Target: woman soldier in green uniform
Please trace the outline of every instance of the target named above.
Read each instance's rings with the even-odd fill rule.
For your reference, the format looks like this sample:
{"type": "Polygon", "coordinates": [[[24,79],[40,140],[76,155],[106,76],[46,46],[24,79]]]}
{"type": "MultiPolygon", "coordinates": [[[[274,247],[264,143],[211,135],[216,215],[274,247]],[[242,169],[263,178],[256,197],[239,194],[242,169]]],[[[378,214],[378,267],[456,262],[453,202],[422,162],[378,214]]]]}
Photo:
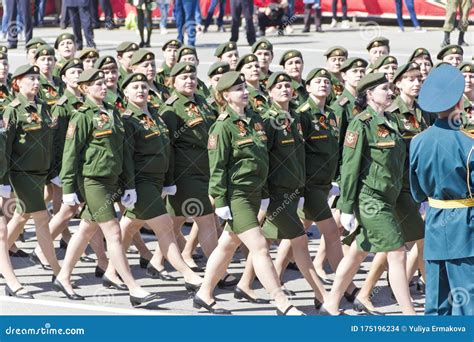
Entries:
{"type": "MultiPolygon", "coordinates": [[[[61,96],[62,90],[62,83],[58,78],[53,76],[53,72],[55,63],[55,51],[50,45],[43,45],[38,47],[35,54],[35,65],[39,66],[40,74],[40,88],[38,96],[47,106],[47,112],[51,114],[51,110],[61,96]]],[[[46,184],[45,200],[47,203],[52,200],[53,208],[53,212],[55,213],[59,211],[61,204],[61,184],[56,173],[56,177],[49,175],[46,184]]]]}
{"type": "MultiPolygon", "coordinates": [[[[386,110],[390,114],[393,121],[402,136],[406,146],[406,154],[401,192],[396,203],[396,212],[403,238],[408,248],[413,248],[408,256],[407,267],[407,280],[411,279],[416,269],[420,268],[423,278],[425,278],[423,255],[424,222],[420,214],[420,207],[414,200],[410,193],[409,170],[409,150],[411,139],[428,127],[424,119],[424,113],[419,107],[416,100],[421,89],[422,77],[419,65],[415,61],[399,67],[394,77],[394,84],[399,90],[400,94],[386,110]]],[[[372,314],[379,314],[374,309],[370,299],[372,291],[387,266],[387,253],[380,252],[376,254],[364,284],[357,296],[354,307],[357,311],[362,311],[372,314]]],[[[423,215],[426,207],[423,203],[422,207],[423,215]]]]}
{"type": "MultiPolygon", "coordinates": [[[[8,251],[9,251],[7,223],[3,209],[0,213],[0,272],[5,280],[5,295],[28,299],[34,298],[30,293],[26,291],[15,275],[13,269],[8,251]]],[[[11,189],[8,178],[8,161],[6,152],[7,142],[6,128],[3,120],[0,116],[0,200],[2,200],[2,206],[11,196],[11,189]]],[[[7,58],[4,53],[0,53],[0,61],[2,66],[5,66],[3,61],[7,58]]],[[[5,68],[0,67],[0,76],[3,76],[5,68]]],[[[8,73],[8,61],[6,64],[7,75],[8,73]]],[[[3,82],[6,77],[2,77],[3,82]]],[[[3,114],[3,107],[1,112],[3,114]]],[[[2,87],[4,84],[2,81],[2,87]]]]}
{"type": "MultiPolygon", "coordinates": [[[[182,46],[177,53],[177,58],[178,62],[186,62],[194,64],[195,68],[198,69],[199,61],[195,47],[191,46],[182,46]]],[[[209,97],[210,93],[208,88],[204,82],[197,77],[197,94],[205,98],[209,97]]]]}
{"type": "MultiPolygon", "coordinates": [[[[173,221],[173,226],[182,250],[186,242],[181,232],[181,228],[187,218],[192,218],[198,226],[199,240],[205,255],[209,256],[217,245],[217,228],[212,205],[208,196],[209,178],[209,161],[207,153],[208,130],[215,121],[215,113],[213,108],[208,105],[204,99],[196,94],[197,79],[195,66],[190,63],[182,62],[175,65],[170,73],[174,89],[172,95],[165,103],[161,109],[160,114],[170,130],[171,148],[170,165],[164,185],[164,194],[168,195],[167,202],[167,210],[173,221]]],[[[156,252],[148,268],[148,275],[159,276],[164,267],[163,260],[156,252]]]]}
{"type": "MultiPolygon", "coordinates": [[[[182,257],[173,230],[173,223],[166,209],[165,204],[161,196],[164,179],[167,171],[170,157],[170,141],[166,125],[151,106],[147,104],[148,84],[145,74],[136,73],[128,76],[123,83],[124,91],[128,104],[123,116],[125,132],[125,141],[124,152],[127,160],[134,160],[131,164],[124,164],[124,174],[125,188],[137,190],[137,201],[134,207],[126,210],[120,222],[122,231],[122,242],[124,250],[129,247],[132,238],[146,222],[155,233],[161,250],[174,268],[184,276],[185,285],[188,290],[194,292],[200,285],[203,280],[187,266],[182,257]]],[[[105,276],[110,277],[115,275],[115,270],[110,263],[105,276]]]]}
{"type": "Polygon", "coordinates": [[[378,58],[375,62],[375,63],[370,66],[372,74],[373,73],[385,73],[393,89],[394,89],[394,77],[398,67],[398,62],[396,58],[396,57],[388,55],[389,56],[382,56],[378,58]]]}
{"type": "MultiPolygon", "coordinates": [[[[100,227],[106,237],[109,256],[129,291],[131,305],[136,306],[155,299],[156,295],[148,293],[137,284],[132,275],[122,246],[119,221],[117,221],[114,203],[120,196],[122,192],[118,187],[120,177],[123,173],[123,166],[134,162],[123,154],[124,142],[124,130],[121,118],[115,108],[104,102],[107,91],[103,72],[97,69],[89,69],[81,74],[78,82],[81,90],[85,95],[85,103],[73,113],[66,135],[61,174],[64,192],[62,200],[66,203],[79,203],[77,191],[78,186],[86,204],[81,214],[82,220],[76,233],[71,239],[65,257],[63,266],[53,284],[55,290],[63,292],[70,300],[83,300],[84,298],[74,292],[70,282],[71,272],[87,244],[96,231],[100,227]]],[[[131,209],[136,201],[136,193],[134,189],[126,189],[121,199],[123,205],[131,209]]],[[[117,284],[104,277],[103,286],[125,289],[124,284],[117,284]]]]}
{"type": "Polygon", "coordinates": [[[339,264],[332,289],[320,312],[327,315],[337,315],[341,297],[368,253],[387,252],[392,288],[404,314],[415,314],[410,297],[406,275],[406,253],[404,249],[404,240],[396,213],[396,203],[402,187],[403,168],[406,155],[405,144],[390,116],[385,110],[391,102],[392,94],[387,77],[382,73],[373,73],[364,77],[357,86],[359,104],[363,107],[367,104],[366,110],[354,118],[349,125],[345,139],[341,172],[341,197],[337,205],[341,212],[341,223],[345,229],[352,232],[355,237],[348,253],[339,264]],[[355,229],[355,217],[360,225],[355,229]]]}
{"type": "Polygon", "coordinates": [[[85,71],[94,67],[94,65],[100,56],[99,57],[99,52],[94,48],[85,48],[79,53],[78,58],[82,61],[84,68],[85,71]]]}
{"type": "Polygon", "coordinates": [[[252,53],[256,56],[259,62],[260,70],[260,82],[263,87],[266,88],[267,82],[269,77],[273,72],[269,69],[274,57],[273,46],[270,41],[263,37],[262,37],[253,44],[251,49],[252,53]]]}
{"type": "Polygon", "coordinates": [[[306,101],[308,97],[308,94],[306,90],[305,83],[302,77],[303,70],[304,66],[303,57],[300,51],[296,50],[287,50],[282,56],[279,63],[283,68],[285,73],[289,75],[292,79],[293,95],[292,106],[296,109],[306,101]]]}
{"type": "Polygon", "coordinates": [[[119,88],[118,83],[119,74],[118,69],[118,65],[114,57],[110,56],[102,56],[94,63],[94,68],[101,70],[104,74],[104,76],[107,88],[107,93],[106,97],[104,101],[115,107],[119,112],[121,114],[125,111],[125,102],[122,94],[119,88]]]}
{"type": "Polygon", "coordinates": [[[252,110],[256,113],[263,115],[270,107],[268,98],[268,94],[265,89],[260,83],[260,79],[261,73],[259,64],[258,59],[255,55],[251,54],[247,54],[238,59],[236,70],[244,74],[246,82],[247,89],[249,93],[249,105],[252,110]]]}
{"type": "Polygon", "coordinates": [[[156,79],[157,83],[159,83],[163,85],[168,86],[169,82],[170,74],[172,68],[177,62],[177,53],[178,49],[182,46],[182,43],[176,39],[171,39],[164,43],[162,47],[163,55],[164,60],[160,68],[157,69],[157,74],[156,79]]]}
{"type": "Polygon", "coordinates": [[[12,88],[18,96],[5,108],[4,117],[7,136],[7,154],[9,178],[17,199],[16,204],[16,210],[8,225],[8,246],[11,247],[26,223],[31,216],[34,220],[38,243],[55,275],[61,270],[54,251],[53,241],[48,227],[49,217],[44,200],[44,187],[53,164],[52,160],[53,152],[53,123],[47,111],[47,105],[36,97],[40,87],[40,71],[38,66],[25,65],[18,68],[13,75],[12,88]]]}
{"type": "MultiPolygon", "coordinates": [[[[305,180],[305,156],[303,132],[299,117],[289,106],[292,94],[291,79],[288,75],[282,72],[274,72],[268,79],[267,85],[271,102],[270,108],[262,116],[266,133],[269,156],[269,173],[266,186],[262,197],[269,198],[269,203],[266,209],[266,219],[263,225],[264,236],[269,240],[282,240],[280,246],[284,243],[288,244],[289,248],[284,249],[285,255],[282,259],[280,250],[275,263],[277,274],[281,276],[286,267],[287,251],[291,248],[297,265],[315,293],[315,308],[318,310],[326,294],[324,287],[318,277],[311,260],[308,248],[308,240],[303,226],[297,214],[298,206],[303,203],[303,191],[305,180]]],[[[249,253],[244,274],[236,287],[234,294],[235,298],[245,298],[252,302],[260,303],[262,301],[248,294],[254,279],[252,260],[253,256],[249,253]],[[252,268],[252,278],[248,277],[248,268],[252,268]]],[[[261,206],[261,210],[265,209],[261,206]]]]}
{"type": "Polygon", "coordinates": [[[222,233],[217,247],[208,260],[204,281],[193,300],[194,308],[204,308],[214,314],[231,314],[229,310],[219,308],[215,301],[213,292],[219,280],[225,272],[237,248],[243,242],[253,256],[254,267],[260,281],[275,301],[278,315],[302,315],[302,312],[291,305],[283,292],[270,256],[268,247],[257,217],[261,202],[263,188],[267,180],[269,161],[267,147],[267,139],[262,119],[254,113],[246,113],[245,109],[248,104],[248,95],[244,77],[241,73],[233,71],[223,75],[217,85],[216,99],[223,110],[209,133],[208,147],[211,177],[209,185],[209,194],[214,198],[217,216],[227,221],[226,231],[222,233]]]}
{"type": "Polygon", "coordinates": [[[57,37],[55,41],[54,48],[58,51],[59,59],[56,63],[54,69],[53,74],[56,78],[60,76],[60,71],[62,67],[66,62],[74,57],[77,50],[76,42],[74,34],[68,33],[63,33],[57,37]]]}
{"type": "Polygon", "coordinates": [[[468,62],[464,62],[459,65],[459,69],[463,74],[465,80],[463,112],[461,113],[461,117],[463,128],[469,132],[474,134],[474,112],[473,108],[474,98],[474,65],[468,62]]]}
{"type": "MultiPolygon", "coordinates": [[[[343,257],[339,231],[327,201],[333,187],[331,183],[335,175],[338,162],[338,145],[339,131],[334,114],[327,104],[327,99],[331,90],[331,75],[326,69],[316,68],[309,72],[306,81],[306,89],[309,95],[307,101],[297,109],[304,137],[306,178],[302,195],[304,199],[302,219],[306,230],[314,221],[324,238],[328,260],[333,270],[336,270],[339,263],[343,257]]],[[[282,275],[288,264],[288,253],[292,250],[295,254],[295,248],[290,245],[289,241],[283,241],[280,245],[276,265],[277,270],[282,275]]],[[[345,296],[349,299],[356,290],[355,285],[351,283],[345,296]]]]}
{"type": "Polygon", "coordinates": [[[159,110],[160,107],[170,96],[168,89],[163,85],[157,82],[156,81],[156,68],[155,55],[150,51],[144,49],[140,49],[133,54],[130,64],[134,73],[140,73],[144,74],[147,78],[149,86],[148,102],[150,103],[155,110],[159,110]]]}

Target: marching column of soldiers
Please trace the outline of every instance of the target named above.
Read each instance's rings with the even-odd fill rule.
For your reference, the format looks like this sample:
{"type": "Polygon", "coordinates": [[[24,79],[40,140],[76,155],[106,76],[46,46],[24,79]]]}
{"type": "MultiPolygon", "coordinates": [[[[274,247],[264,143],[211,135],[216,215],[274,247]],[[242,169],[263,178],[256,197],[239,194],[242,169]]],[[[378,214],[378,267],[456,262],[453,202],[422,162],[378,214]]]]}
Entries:
{"type": "Polygon", "coordinates": [[[250,54],[240,55],[235,42],[222,43],[215,51],[216,61],[209,69],[207,82],[196,77],[199,64],[197,49],[172,39],[163,45],[163,64],[157,67],[155,54],[130,41],[119,44],[116,56],[99,54],[93,47],[77,52],[78,41],[73,34],[61,34],[51,46],[36,37],[27,43],[27,63],[9,74],[8,49],[0,46],[0,196],[3,204],[0,219],[0,271],[5,281],[5,295],[32,300],[33,294],[17,279],[9,257],[26,257],[52,274],[52,288],[72,300],[85,300],[78,283],[70,280],[77,261],[96,262],[84,253],[89,243],[97,257],[95,274],[106,288],[129,292],[131,306],[141,307],[159,298],[135,281],[125,254],[132,243],[140,254],[140,265],[151,278],[174,282],[179,281],[165,269],[165,260],[184,277],[184,287],[193,298],[193,307],[215,314],[231,314],[232,303],[222,307],[214,297],[215,286],[232,289],[235,298],[257,304],[275,304],[277,315],[305,315],[288,300],[295,294],[284,286],[283,276],[287,268],[299,269],[314,293],[314,308],[322,315],[344,315],[339,305],[343,297],[358,311],[369,315],[383,315],[372,302],[374,286],[388,267],[389,287],[403,314],[415,315],[410,285],[426,293],[425,314],[442,315],[474,315],[472,271],[474,260],[474,112],[474,64],[463,60],[463,47],[447,44],[437,55],[437,65],[426,48],[417,48],[405,62],[390,55],[390,40],[378,36],[367,45],[367,58],[351,57],[344,47],[334,46],[325,51],[326,65],[304,72],[304,55],[296,49],[285,51],[279,61],[282,70],[270,70],[274,57],[273,44],[264,37],[254,43],[250,54]],[[15,245],[29,219],[33,219],[38,245],[29,255],[15,245]],[[232,257],[238,248],[246,257],[246,267],[240,278],[226,272],[232,257]],[[321,241],[314,261],[309,254],[307,229],[314,223],[321,233],[321,241]],[[362,287],[357,289],[352,280],[369,252],[375,255],[362,287]],[[152,254],[139,234],[142,226],[154,232],[158,243],[152,254]],[[192,254],[199,243],[208,261],[205,269],[196,265],[192,254]],[[258,297],[252,287],[256,276],[269,295],[269,299],[258,297]],[[462,287],[470,300],[455,304],[453,291],[462,287]],[[60,238],[60,248],[66,249],[64,260],[58,261],[53,242],[60,238]],[[185,221],[195,223],[186,239],[181,232],[185,221]],[[72,235],[68,226],[72,218],[79,217],[81,222],[72,235]],[[329,279],[323,266],[326,260],[336,276],[329,279]],[[271,244],[279,244],[275,261],[269,251],[271,244]]]}

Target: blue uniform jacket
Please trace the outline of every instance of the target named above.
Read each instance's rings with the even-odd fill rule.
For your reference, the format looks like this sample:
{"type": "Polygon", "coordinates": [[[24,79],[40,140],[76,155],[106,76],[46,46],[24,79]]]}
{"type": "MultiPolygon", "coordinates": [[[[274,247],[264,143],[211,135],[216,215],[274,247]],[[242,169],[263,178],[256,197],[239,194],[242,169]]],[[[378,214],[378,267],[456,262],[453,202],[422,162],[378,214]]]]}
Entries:
{"type": "MultiPolygon", "coordinates": [[[[474,139],[468,133],[463,131],[452,121],[437,119],[433,126],[413,138],[410,149],[410,180],[411,192],[416,202],[424,202],[428,197],[440,200],[465,199],[470,197],[469,188],[474,197],[474,139]],[[467,170],[469,164],[470,174],[468,179],[467,170]]],[[[429,207],[426,214],[425,225],[425,245],[424,256],[426,260],[449,260],[470,257],[474,256],[474,207],[466,208],[442,209],[429,207]]]]}

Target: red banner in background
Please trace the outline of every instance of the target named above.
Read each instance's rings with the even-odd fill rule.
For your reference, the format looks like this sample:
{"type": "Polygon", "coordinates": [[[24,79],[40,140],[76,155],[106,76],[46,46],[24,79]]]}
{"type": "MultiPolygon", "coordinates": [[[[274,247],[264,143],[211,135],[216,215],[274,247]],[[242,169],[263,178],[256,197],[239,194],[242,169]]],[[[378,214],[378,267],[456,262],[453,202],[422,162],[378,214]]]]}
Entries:
{"type": "MultiPolygon", "coordinates": [[[[347,0],[348,12],[349,16],[393,17],[396,15],[395,4],[395,0],[347,0]]],[[[444,18],[446,0],[415,0],[415,8],[417,15],[421,18],[436,18],[440,19],[444,18]]],[[[125,3],[125,0],[111,0],[115,18],[125,18],[130,11],[134,11],[134,7],[129,4],[125,3]]],[[[210,4],[210,0],[200,0],[201,11],[204,18],[207,13],[210,4]]],[[[331,13],[332,0],[321,0],[323,12],[331,13]]],[[[295,0],[296,14],[303,14],[303,0],[295,0]]],[[[56,11],[54,5],[54,0],[48,0],[47,13],[53,13],[56,11]]],[[[226,14],[230,15],[230,0],[226,0],[226,14]]],[[[158,8],[153,12],[153,16],[160,16],[160,12],[158,8]]],[[[408,16],[408,11],[404,4],[403,9],[404,16],[408,16]]],[[[338,0],[338,12],[341,13],[341,2],[338,0]]],[[[260,0],[255,0],[255,4],[258,6],[260,0]]],[[[470,13],[474,16],[474,8],[470,13]]],[[[216,14],[218,9],[216,6],[216,14]]],[[[170,15],[172,10],[170,7],[170,15]]]]}

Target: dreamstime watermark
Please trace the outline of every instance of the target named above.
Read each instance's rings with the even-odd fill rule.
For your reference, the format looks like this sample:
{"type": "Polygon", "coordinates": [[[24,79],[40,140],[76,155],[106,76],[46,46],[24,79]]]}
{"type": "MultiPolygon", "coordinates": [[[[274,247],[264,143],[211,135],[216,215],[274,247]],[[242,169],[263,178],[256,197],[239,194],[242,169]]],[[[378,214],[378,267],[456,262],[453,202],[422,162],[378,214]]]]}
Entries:
{"type": "Polygon", "coordinates": [[[4,199],[3,212],[4,215],[8,217],[12,217],[14,214],[16,210],[21,213],[23,213],[25,208],[25,204],[24,203],[21,199],[17,198],[7,198],[9,199],[4,199]]]}
{"type": "Polygon", "coordinates": [[[289,194],[284,194],[284,199],[281,205],[280,205],[269,215],[267,215],[267,219],[271,220],[277,216],[288,207],[291,203],[292,202],[297,201],[301,196],[299,190],[295,190],[295,191],[289,194]]]}
{"type": "Polygon", "coordinates": [[[369,21],[364,23],[360,24],[359,29],[359,33],[362,39],[368,41],[369,41],[381,35],[381,29],[379,25],[379,24],[373,21],[369,21]]]}
{"type": "Polygon", "coordinates": [[[379,201],[366,200],[359,202],[359,208],[362,215],[363,213],[365,217],[373,217],[377,216],[382,209],[383,207],[383,203],[379,201]]]}
{"type": "Polygon", "coordinates": [[[194,198],[189,198],[184,201],[181,207],[181,211],[183,216],[188,218],[193,217],[197,217],[202,216],[202,215],[204,211],[204,206],[202,202],[198,199],[194,198]]]}
{"type": "Polygon", "coordinates": [[[114,192],[110,198],[107,198],[103,206],[100,207],[96,212],[92,213],[92,217],[95,221],[97,217],[98,217],[104,212],[110,208],[111,205],[113,207],[115,202],[119,201],[121,196],[122,195],[120,191],[116,191],[118,192],[114,192]]]}
{"type": "Polygon", "coordinates": [[[14,327],[10,326],[5,329],[5,334],[8,335],[85,335],[85,328],[53,328],[50,323],[45,323],[43,327],[34,328],[26,327],[14,327]]]}
{"type": "Polygon", "coordinates": [[[461,287],[457,287],[452,289],[451,290],[448,297],[448,302],[454,307],[462,307],[467,305],[470,301],[470,296],[469,291],[465,288],[461,287]]]}
{"type": "Polygon", "coordinates": [[[111,292],[104,288],[99,288],[99,289],[95,291],[93,295],[94,299],[94,302],[99,305],[109,305],[113,303],[114,301],[114,296],[111,292]]]}

